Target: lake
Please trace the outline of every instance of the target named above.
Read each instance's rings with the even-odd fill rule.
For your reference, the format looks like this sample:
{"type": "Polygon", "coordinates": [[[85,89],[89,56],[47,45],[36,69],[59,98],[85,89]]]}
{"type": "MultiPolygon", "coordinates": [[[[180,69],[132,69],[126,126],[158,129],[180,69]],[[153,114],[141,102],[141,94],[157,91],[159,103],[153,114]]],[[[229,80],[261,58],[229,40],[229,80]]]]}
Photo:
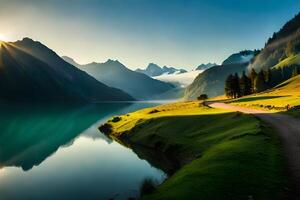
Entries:
{"type": "Polygon", "coordinates": [[[112,199],[125,199],[138,196],[141,183],[147,178],[151,178],[159,183],[167,177],[164,172],[152,166],[146,161],[140,158],[131,150],[108,138],[98,131],[98,126],[112,116],[129,112],[142,108],[158,105],[159,102],[125,103],[104,104],[83,106],[43,105],[28,106],[22,105],[1,105],[0,127],[0,199],[9,200],[38,200],[83,199],[87,200],[112,199]]]}

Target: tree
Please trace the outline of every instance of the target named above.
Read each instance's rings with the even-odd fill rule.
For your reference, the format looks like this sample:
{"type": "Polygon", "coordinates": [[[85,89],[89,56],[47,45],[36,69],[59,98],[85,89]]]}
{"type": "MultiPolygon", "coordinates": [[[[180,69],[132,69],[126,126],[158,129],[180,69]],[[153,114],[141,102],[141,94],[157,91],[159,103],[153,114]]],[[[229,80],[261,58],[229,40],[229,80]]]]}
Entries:
{"type": "Polygon", "coordinates": [[[233,88],[234,98],[239,98],[241,96],[240,81],[239,77],[237,73],[236,72],[233,78],[233,84],[232,82],[233,86],[232,84],[233,88]]]}
{"type": "Polygon", "coordinates": [[[232,98],[234,93],[233,90],[233,76],[231,73],[227,78],[225,82],[225,94],[228,98],[232,98]]]}
{"type": "Polygon", "coordinates": [[[257,74],[258,75],[254,69],[252,68],[250,72],[251,87],[251,93],[254,93],[255,91],[254,83],[256,78],[257,78],[257,74]]]}
{"type": "Polygon", "coordinates": [[[199,101],[208,99],[208,95],[204,94],[202,94],[197,98],[199,101]]]}
{"type": "Polygon", "coordinates": [[[241,96],[245,96],[248,95],[252,93],[251,90],[251,82],[250,77],[249,79],[245,73],[244,71],[242,75],[243,76],[241,76],[239,85],[240,85],[241,96]]]}
{"type": "Polygon", "coordinates": [[[257,93],[261,92],[267,89],[267,87],[265,79],[265,74],[263,70],[261,70],[258,74],[254,82],[254,91],[257,93]]]}
{"type": "Polygon", "coordinates": [[[269,78],[268,84],[269,88],[273,87],[284,81],[282,73],[282,70],[280,69],[272,69],[271,72],[271,78],[269,78]]]}
{"type": "Polygon", "coordinates": [[[298,70],[297,66],[295,66],[292,72],[292,77],[294,77],[298,75],[299,73],[298,74],[298,70]]]}
{"type": "Polygon", "coordinates": [[[241,96],[241,92],[240,88],[239,77],[237,73],[234,75],[230,74],[226,80],[225,85],[225,93],[227,97],[232,98],[237,98],[241,96]]]}

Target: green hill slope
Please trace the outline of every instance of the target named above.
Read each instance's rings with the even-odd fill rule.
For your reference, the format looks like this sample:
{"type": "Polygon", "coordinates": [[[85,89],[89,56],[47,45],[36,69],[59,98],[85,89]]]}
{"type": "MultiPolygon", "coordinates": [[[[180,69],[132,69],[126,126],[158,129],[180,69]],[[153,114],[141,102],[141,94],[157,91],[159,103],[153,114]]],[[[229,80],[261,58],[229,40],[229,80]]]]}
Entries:
{"type": "Polygon", "coordinates": [[[267,42],[261,53],[256,56],[253,63],[249,66],[257,71],[262,69],[266,69],[271,68],[287,58],[292,57],[300,52],[300,13],[291,20],[284,25],[281,30],[274,34],[267,42]]]}
{"type": "Polygon", "coordinates": [[[112,126],[111,136],[119,139],[131,148],[142,158],[146,159],[161,169],[168,170],[168,165],[165,160],[160,158],[164,154],[175,166],[175,173],[158,187],[153,193],[142,197],[142,199],[162,199],[166,200],[197,199],[213,200],[238,199],[262,199],[266,200],[283,199],[283,187],[285,183],[284,168],[277,137],[273,135],[271,130],[253,116],[200,106],[198,102],[183,102],[150,108],[120,116],[119,120],[109,120],[108,124],[112,126]],[[148,152],[151,148],[152,153],[148,152]]]}
{"type": "Polygon", "coordinates": [[[295,54],[297,55],[293,55],[288,57],[281,61],[273,67],[271,68],[276,69],[282,69],[288,67],[300,66],[300,54],[295,54]]]}
{"type": "Polygon", "coordinates": [[[272,89],[266,91],[258,94],[244,97],[238,99],[230,100],[228,102],[241,106],[251,107],[259,109],[264,109],[276,112],[280,112],[285,111],[294,107],[296,108],[288,111],[288,113],[292,114],[296,116],[300,116],[300,111],[296,107],[300,107],[300,75],[292,78],[280,84],[272,89]]]}

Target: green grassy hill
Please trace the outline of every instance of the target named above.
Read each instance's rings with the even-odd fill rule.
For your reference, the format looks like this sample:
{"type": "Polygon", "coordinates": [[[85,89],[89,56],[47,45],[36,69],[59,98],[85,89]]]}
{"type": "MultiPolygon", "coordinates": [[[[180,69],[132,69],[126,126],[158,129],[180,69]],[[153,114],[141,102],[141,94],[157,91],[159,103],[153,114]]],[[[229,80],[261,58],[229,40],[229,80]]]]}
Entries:
{"type": "Polygon", "coordinates": [[[300,54],[296,54],[298,55],[293,55],[281,61],[272,68],[277,69],[281,69],[287,67],[295,66],[296,65],[300,65],[300,54]]]}
{"type": "MultiPolygon", "coordinates": [[[[266,109],[271,111],[278,112],[286,111],[288,107],[291,108],[300,106],[300,75],[292,78],[282,83],[270,90],[257,94],[244,97],[237,99],[227,101],[237,105],[256,108],[261,109],[266,109]]],[[[293,110],[288,113],[292,113],[298,116],[299,115],[295,113],[300,113],[297,108],[293,110]]]]}
{"type": "MultiPolygon", "coordinates": [[[[223,199],[284,199],[283,185],[285,184],[284,167],[277,137],[273,135],[271,130],[260,121],[249,115],[205,107],[197,102],[186,102],[165,105],[153,108],[149,108],[125,115],[113,118],[107,122],[111,128],[110,136],[124,142],[126,146],[132,148],[142,158],[143,153],[136,149],[136,145],[152,149],[156,152],[149,161],[153,161],[153,157],[164,155],[172,158],[173,162],[179,165],[176,172],[156,189],[153,193],[143,196],[142,199],[204,199],[208,200],[223,199]]],[[[165,166],[164,160],[159,160],[154,166],[165,166]]]]}
{"type": "Polygon", "coordinates": [[[265,46],[259,54],[255,58],[252,64],[251,63],[251,68],[253,68],[257,71],[264,69],[268,69],[273,67],[282,61],[287,58],[290,59],[295,55],[299,54],[300,52],[299,46],[300,42],[300,13],[293,18],[289,21],[276,33],[267,41],[265,46]]]}

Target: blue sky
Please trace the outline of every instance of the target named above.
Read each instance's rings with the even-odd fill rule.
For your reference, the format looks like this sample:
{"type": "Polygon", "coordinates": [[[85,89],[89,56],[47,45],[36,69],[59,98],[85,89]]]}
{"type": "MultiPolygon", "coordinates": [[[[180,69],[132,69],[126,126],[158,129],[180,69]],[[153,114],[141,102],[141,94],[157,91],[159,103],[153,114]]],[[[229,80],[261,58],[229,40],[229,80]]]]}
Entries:
{"type": "Polygon", "coordinates": [[[300,11],[300,1],[290,0],[253,0],[249,1],[237,0],[67,0],[63,1],[57,0],[0,0],[0,36],[6,40],[17,40],[26,36],[42,42],[61,55],[68,55],[81,63],[85,63],[94,61],[103,62],[108,59],[117,59],[132,69],[139,67],[145,67],[150,61],[159,64],[192,69],[201,63],[212,62],[219,63],[231,54],[246,49],[262,48],[267,39],[287,21],[300,11]]]}

